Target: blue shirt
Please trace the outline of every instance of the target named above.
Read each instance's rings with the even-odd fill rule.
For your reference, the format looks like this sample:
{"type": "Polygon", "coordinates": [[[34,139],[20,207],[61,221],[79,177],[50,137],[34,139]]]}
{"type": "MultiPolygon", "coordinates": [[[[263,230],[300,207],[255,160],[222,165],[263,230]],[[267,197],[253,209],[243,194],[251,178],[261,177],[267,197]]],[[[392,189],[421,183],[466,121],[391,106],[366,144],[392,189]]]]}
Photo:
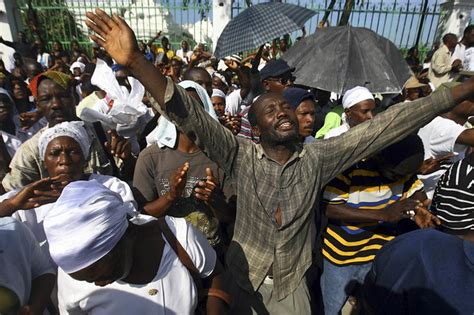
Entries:
{"type": "Polygon", "coordinates": [[[411,232],[398,237],[384,246],[376,257],[373,266],[366,279],[366,301],[376,314],[474,314],[474,243],[463,240],[456,236],[430,229],[424,229],[411,232]]]}

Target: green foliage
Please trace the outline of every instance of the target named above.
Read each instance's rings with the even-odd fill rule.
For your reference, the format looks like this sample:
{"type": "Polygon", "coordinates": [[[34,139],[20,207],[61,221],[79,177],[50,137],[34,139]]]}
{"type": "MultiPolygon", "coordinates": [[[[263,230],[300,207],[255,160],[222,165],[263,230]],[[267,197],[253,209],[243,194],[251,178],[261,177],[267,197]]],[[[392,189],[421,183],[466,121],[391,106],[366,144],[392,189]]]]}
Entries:
{"type": "Polygon", "coordinates": [[[86,38],[80,27],[76,22],[74,15],[69,11],[65,0],[30,0],[26,1],[19,1],[22,22],[25,27],[25,32],[32,37],[38,36],[46,42],[50,42],[56,40],[68,42],[74,38],[80,40],[82,40],[86,38]]]}

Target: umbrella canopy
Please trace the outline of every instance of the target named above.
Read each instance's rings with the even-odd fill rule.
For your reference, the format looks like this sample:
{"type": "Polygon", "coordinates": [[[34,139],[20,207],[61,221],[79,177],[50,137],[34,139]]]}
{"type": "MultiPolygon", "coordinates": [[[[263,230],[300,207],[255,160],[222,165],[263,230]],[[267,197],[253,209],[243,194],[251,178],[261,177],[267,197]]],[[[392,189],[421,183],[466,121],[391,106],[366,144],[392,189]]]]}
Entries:
{"type": "Polygon", "coordinates": [[[296,83],[340,94],[356,86],[365,86],[373,93],[399,93],[408,79],[412,74],[410,69],[399,50],[392,42],[368,29],[348,26],[320,28],[314,34],[302,39],[290,48],[282,57],[289,65],[295,68],[296,83]]]}
{"type": "Polygon", "coordinates": [[[255,48],[262,45],[267,41],[302,28],[307,20],[316,14],[316,12],[296,5],[277,2],[272,2],[268,3],[263,3],[252,6],[243,11],[226,25],[218,40],[214,55],[219,58],[243,51],[255,48]]]}

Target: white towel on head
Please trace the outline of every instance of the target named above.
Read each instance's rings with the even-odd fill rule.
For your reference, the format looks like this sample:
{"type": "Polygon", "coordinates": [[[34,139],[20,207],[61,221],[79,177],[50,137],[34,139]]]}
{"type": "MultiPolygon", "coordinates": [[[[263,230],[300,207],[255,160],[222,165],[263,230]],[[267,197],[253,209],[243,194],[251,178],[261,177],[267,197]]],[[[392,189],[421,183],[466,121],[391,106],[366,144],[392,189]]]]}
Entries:
{"type": "Polygon", "coordinates": [[[75,181],[66,186],[55,204],[48,212],[43,223],[45,234],[48,241],[51,257],[56,264],[67,273],[73,273],[90,266],[106,255],[114,248],[125,233],[128,226],[127,215],[135,216],[137,212],[131,202],[124,203],[120,195],[112,191],[95,180],[75,181]]]}
{"type": "Polygon", "coordinates": [[[70,67],[71,74],[72,73],[73,73],[75,68],[80,68],[81,73],[83,73],[85,69],[85,64],[79,61],[76,61],[75,63],[74,61],[70,67]]]}
{"type": "MultiPolygon", "coordinates": [[[[177,138],[177,131],[176,126],[165,117],[161,116],[158,121],[158,125],[152,132],[155,136],[153,142],[148,144],[156,143],[160,148],[165,147],[174,148],[176,144],[177,138]]],[[[216,114],[214,109],[210,98],[204,88],[195,82],[190,80],[186,80],[179,83],[178,85],[185,89],[191,88],[196,91],[203,104],[205,110],[213,119],[218,120],[217,114],[216,114]]]]}
{"type": "Polygon", "coordinates": [[[80,146],[85,159],[88,159],[91,143],[91,141],[82,121],[73,121],[69,122],[63,122],[56,125],[45,130],[40,136],[38,141],[38,145],[40,157],[41,161],[45,159],[46,149],[49,143],[56,138],[63,136],[69,137],[75,140],[80,146]]]}
{"type": "Polygon", "coordinates": [[[359,86],[357,86],[345,92],[342,100],[342,104],[344,109],[347,109],[365,100],[374,100],[374,98],[372,94],[367,88],[359,86]]]}
{"type": "Polygon", "coordinates": [[[222,90],[218,89],[213,89],[212,96],[210,97],[216,97],[214,96],[220,97],[224,99],[226,98],[226,96],[224,92],[222,90]]]}

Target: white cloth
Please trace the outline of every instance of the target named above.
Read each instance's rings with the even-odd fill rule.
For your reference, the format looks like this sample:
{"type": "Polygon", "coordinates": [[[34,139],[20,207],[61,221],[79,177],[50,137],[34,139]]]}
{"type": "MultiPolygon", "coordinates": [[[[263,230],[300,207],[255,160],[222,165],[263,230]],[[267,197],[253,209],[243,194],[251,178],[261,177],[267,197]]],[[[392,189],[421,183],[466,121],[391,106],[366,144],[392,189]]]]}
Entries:
{"type": "Polygon", "coordinates": [[[466,51],[466,47],[464,44],[460,43],[459,42],[456,46],[454,51],[451,57],[451,63],[458,59],[462,62],[464,61],[465,51],[466,51]]]}
{"type": "Polygon", "coordinates": [[[72,138],[79,144],[86,160],[88,159],[91,141],[82,121],[71,121],[69,122],[63,122],[45,130],[41,135],[38,143],[40,158],[44,160],[46,149],[49,143],[53,140],[58,137],[65,136],[72,138]]]}
{"type": "MultiPolygon", "coordinates": [[[[49,246],[46,237],[43,226],[44,219],[47,214],[54,205],[54,203],[50,204],[47,204],[37,208],[28,210],[19,210],[14,213],[13,217],[23,222],[32,232],[47,257],[50,258],[49,246]]],[[[136,208],[136,203],[134,199],[133,194],[129,186],[126,182],[122,181],[116,177],[96,174],[91,174],[88,180],[94,180],[100,183],[107,188],[120,195],[124,203],[128,203],[130,207],[136,208]]],[[[6,199],[11,198],[19,192],[19,188],[0,196],[0,202],[6,199]]],[[[54,265],[54,261],[50,260],[54,265]]]]}
{"type": "Polygon", "coordinates": [[[227,88],[228,86],[228,84],[224,76],[218,72],[214,71],[212,75],[213,77],[217,77],[227,88]]]}
{"type": "Polygon", "coordinates": [[[22,142],[19,138],[4,131],[0,131],[7,150],[11,158],[12,157],[13,157],[18,148],[21,146],[22,142]]]}
{"type": "Polygon", "coordinates": [[[342,102],[343,108],[346,109],[350,108],[360,102],[367,100],[374,100],[374,96],[372,94],[367,88],[359,86],[357,86],[347,91],[346,92],[343,97],[342,102]]]}
{"type": "Polygon", "coordinates": [[[84,63],[77,61],[75,63],[74,61],[70,67],[71,74],[72,73],[74,73],[74,69],[77,68],[79,68],[81,73],[83,73],[85,69],[85,67],[86,67],[84,63]]]}
{"type": "Polygon", "coordinates": [[[328,132],[326,134],[323,139],[327,139],[338,136],[346,132],[350,129],[349,125],[347,123],[343,123],[342,125],[336,128],[332,129],[328,132]]]}
{"type": "Polygon", "coordinates": [[[183,51],[183,49],[178,49],[176,52],[176,56],[180,57],[184,64],[188,64],[191,59],[193,52],[194,51],[189,50],[186,52],[183,51]]]}
{"type": "Polygon", "coordinates": [[[218,89],[213,89],[212,92],[212,96],[210,97],[220,97],[224,99],[224,100],[226,99],[226,95],[225,94],[222,90],[218,89]]]}
{"type": "Polygon", "coordinates": [[[474,71],[474,47],[469,47],[471,48],[466,49],[464,56],[463,65],[463,70],[468,71],[474,71]]]}
{"type": "Polygon", "coordinates": [[[240,111],[240,106],[242,102],[241,91],[242,90],[238,89],[230,93],[226,98],[226,103],[225,112],[230,114],[234,116],[238,114],[240,111]]]}
{"type": "Polygon", "coordinates": [[[108,97],[114,101],[113,105],[106,115],[114,124],[132,124],[136,122],[139,116],[144,115],[147,111],[147,107],[142,102],[145,90],[143,85],[139,81],[132,77],[127,77],[131,87],[130,93],[126,88],[122,88],[117,81],[114,73],[110,67],[103,60],[97,59],[96,67],[90,82],[106,92],[108,97]]]}
{"type": "Polygon", "coordinates": [[[32,280],[44,274],[56,274],[54,268],[49,262],[47,258],[42,252],[31,231],[20,222],[13,218],[9,217],[0,218],[0,285],[13,291],[18,297],[22,306],[29,302],[32,280]]]}
{"type": "MultiPolygon", "coordinates": [[[[166,241],[157,274],[150,283],[142,285],[133,285],[118,281],[102,288],[90,283],[75,281],[60,269],[58,272],[58,289],[59,309],[61,314],[121,315],[130,314],[193,314],[197,303],[197,290],[189,273],[166,241]]],[[[166,217],[166,221],[174,235],[189,255],[202,278],[209,276],[214,269],[216,261],[216,254],[203,235],[182,218],[166,217]]],[[[131,222],[141,219],[143,224],[156,219],[141,215],[131,222]]],[[[140,221],[135,223],[140,225],[140,221]]]]}
{"type": "Polygon", "coordinates": [[[63,190],[61,195],[46,215],[43,223],[45,234],[49,244],[49,251],[54,262],[63,270],[68,273],[76,272],[92,265],[110,252],[123,236],[128,227],[127,215],[133,215],[137,211],[128,203],[124,203],[120,195],[110,190],[94,180],[75,181],[67,185],[63,190]]]}
{"type": "Polygon", "coordinates": [[[37,62],[41,64],[45,70],[46,69],[49,67],[49,61],[51,57],[50,54],[46,53],[38,54],[37,57],[37,62]]]}
{"type": "MultiPolygon", "coordinates": [[[[464,158],[466,152],[468,148],[467,146],[456,143],[458,137],[466,128],[458,124],[451,120],[438,116],[428,124],[419,130],[418,136],[422,139],[425,153],[424,158],[425,160],[431,157],[440,157],[452,153],[455,155],[450,162],[454,163],[464,158]]],[[[418,175],[418,178],[423,182],[428,198],[432,199],[439,178],[445,173],[446,169],[442,169],[427,175],[418,175]]]]}
{"type": "MultiPolygon", "coordinates": [[[[152,132],[155,136],[153,140],[152,144],[155,143],[161,148],[166,146],[172,149],[175,147],[177,139],[177,130],[174,124],[167,119],[163,116],[161,116],[158,121],[157,126],[152,132]]],[[[214,109],[210,98],[204,88],[195,82],[188,80],[184,80],[186,81],[181,81],[178,85],[185,89],[191,88],[196,91],[200,99],[203,104],[205,110],[213,119],[218,120],[217,115],[214,109]]]]}
{"type": "Polygon", "coordinates": [[[2,43],[0,43],[0,58],[3,60],[5,68],[8,72],[12,72],[15,67],[15,61],[14,57],[15,51],[13,48],[6,45],[2,43]]]}

